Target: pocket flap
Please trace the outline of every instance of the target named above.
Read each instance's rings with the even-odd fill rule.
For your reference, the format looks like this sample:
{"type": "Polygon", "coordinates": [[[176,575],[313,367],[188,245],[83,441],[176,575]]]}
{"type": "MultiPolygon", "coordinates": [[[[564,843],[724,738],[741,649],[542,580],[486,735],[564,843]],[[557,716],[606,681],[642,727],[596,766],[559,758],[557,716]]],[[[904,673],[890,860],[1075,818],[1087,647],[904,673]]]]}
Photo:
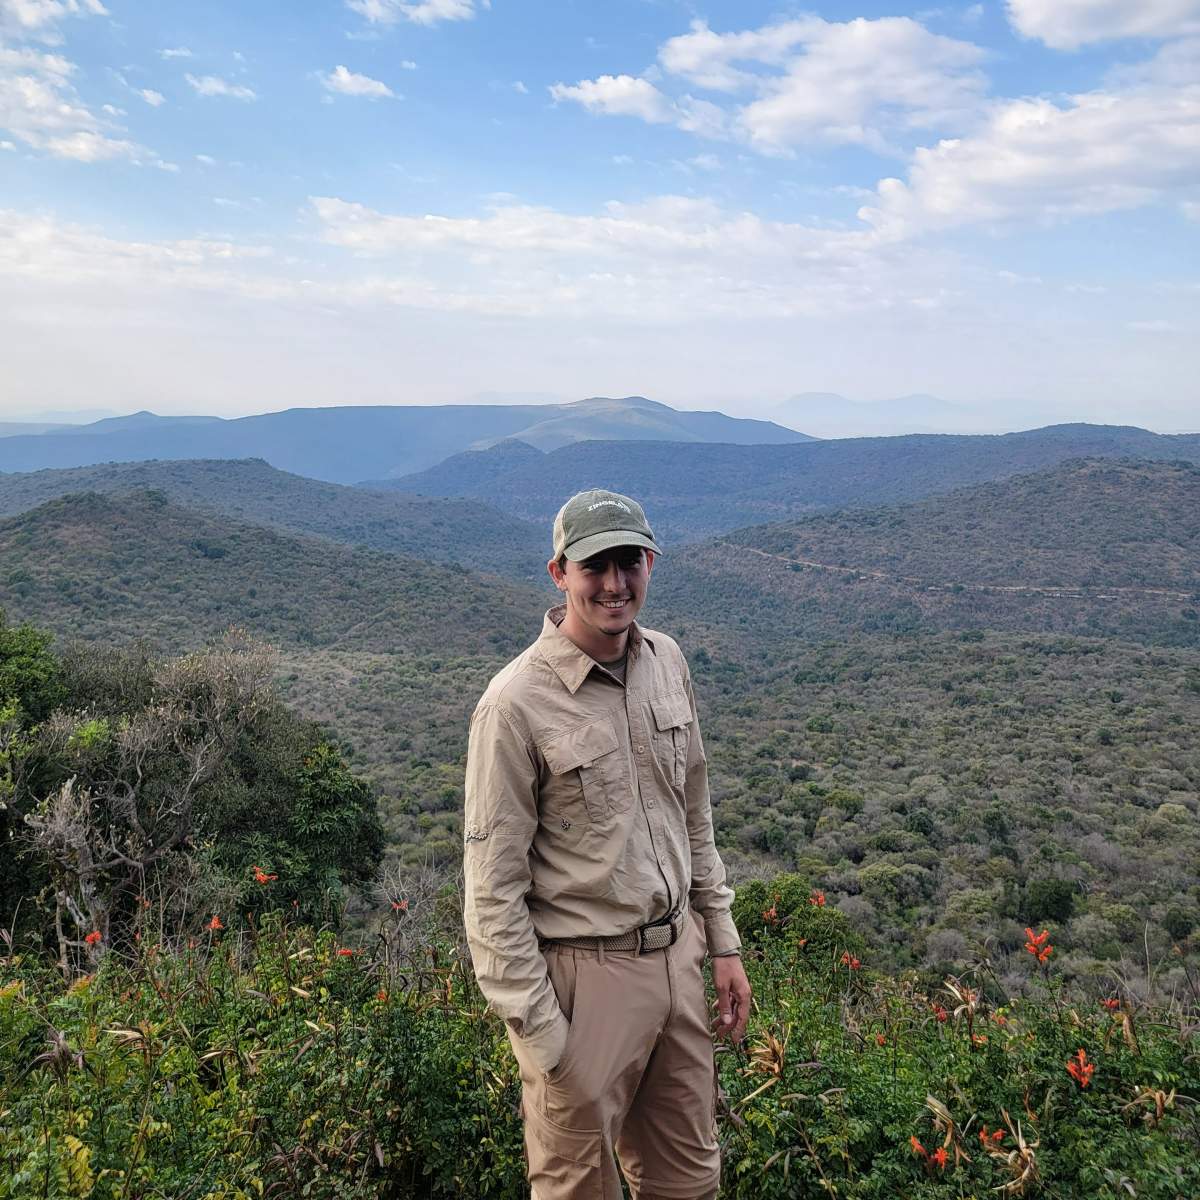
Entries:
{"type": "MultiPolygon", "coordinates": [[[[603,1135],[600,1129],[569,1129],[552,1120],[532,1103],[525,1106],[524,1112],[526,1125],[538,1146],[538,1151],[529,1164],[531,1173],[545,1179],[564,1180],[569,1184],[587,1182],[575,1172],[561,1167],[562,1160],[598,1170],[601,1165],[603,1135]]],[[[571,1187],[571,1194],[580,1195],[584,1192],[571,1187]]]]}
{"type": "Polygon", "coordinates": [[[658,731],[689,725],[692,720],[691,708],[685,693],[679,692],[653,698],[651,703],[658,731]]]}
{"type": "Polygon", "coordinates": [[[617,749],[619,744],[616,733],[610,720],[606,718],[551,737],[540,748],[552,774],[561,775],[588,764],[617,749]]]}

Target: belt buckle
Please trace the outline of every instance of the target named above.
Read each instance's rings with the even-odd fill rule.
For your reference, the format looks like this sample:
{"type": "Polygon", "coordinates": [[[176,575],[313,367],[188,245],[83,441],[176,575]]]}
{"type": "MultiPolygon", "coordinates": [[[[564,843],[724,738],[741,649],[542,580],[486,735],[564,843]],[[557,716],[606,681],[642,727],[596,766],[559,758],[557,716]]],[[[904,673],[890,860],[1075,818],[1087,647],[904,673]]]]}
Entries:
{"type": "Polygon", "coordinates": [[[673,917],[669,916],[659,921],[638,928],[638,955],[666,948],[676,943],[678,935],[678,930],[673,917]]]}

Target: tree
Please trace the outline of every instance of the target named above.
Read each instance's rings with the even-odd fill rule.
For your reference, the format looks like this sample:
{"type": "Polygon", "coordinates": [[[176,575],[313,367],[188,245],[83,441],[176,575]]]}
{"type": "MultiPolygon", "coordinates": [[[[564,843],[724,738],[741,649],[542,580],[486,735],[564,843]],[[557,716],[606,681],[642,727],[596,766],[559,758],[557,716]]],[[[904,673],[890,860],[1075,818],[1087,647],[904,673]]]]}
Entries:
{"type": "Polygon", "coordinates": [[[1026,917],[1031,923],[1050,922],[1065,923],[1073,915],[1075,900],[1075,886],[1067,880],[1044,878],[1030,881],[1026,889],[1024,906],[1026,917]]]}
{"type": "Polygon", "coordinates": [[[26,625],[11,627],[6,624],[4,611],[0,608],[0,918],[10,929],[15,925],[23,898],[36,893],[47,882],[42,864],[20,855],[21,810],[17,800],[18,785],[31,744],[31,731],[62,701],[66,692],[60,660],[49,650],[53,635],[26,625]]]}
{"type": "Polygon", "coordinates": [[[55,712],[37,731],[35,755],[43,760],[46,775],[56,766],[67,777],[32,804],[24,817],[30,849],[46,863],[51,881],[59,965],[66,976],[80,957],[93,957],[111,940],[113,914],[170,869],[191,846],[197,799],[223,768],[244,732],[259,720],[275,699],[271,682],[275,659],[272,651],[234,633],[215,649],[162,663],[153,673],[151,702],[131,713],[110,717],[92,710],[55,712]]]}

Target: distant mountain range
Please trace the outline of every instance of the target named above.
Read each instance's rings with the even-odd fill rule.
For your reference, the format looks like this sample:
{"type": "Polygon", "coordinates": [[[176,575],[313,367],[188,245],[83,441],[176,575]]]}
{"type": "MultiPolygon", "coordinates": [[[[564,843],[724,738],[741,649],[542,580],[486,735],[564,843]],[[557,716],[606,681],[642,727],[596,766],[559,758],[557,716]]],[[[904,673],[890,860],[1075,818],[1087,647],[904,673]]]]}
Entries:
{"type": "Polygon", "coordinates": [[[359,406],[291,410],[234,419],[211,417],[165,417],[146,412],[45,432],[0,437],[0,471],[25,471],[155,459],[260,457],[275,467],[315,479],[343,483],[392,478],[429,467],[458,452],[514,436],[542,450],[552,450],[577,440],[590,438],[746,444],[785,444],[809,440],[805,435],[767,421],[732,418],[717,412],[682,412],[641,397],[595,398],[562,405],[359,406]]]}
{"type": "Polygon", "coordinates": [[[570,493],[588,487],[611,487],[642,500],[657,532],[671,543],[692,541],[743,526],[783,520],[816,510],[904,502],[965,486],[1046,468],[1071,458],[1094,457],[1200,460],[1200,434],[1160,435],[1139,428],[1077,424],[1002,435],[921,435],[817,441],[780,445],[663,445],[649,442],[579,442],[544,454],[528,444],[510,441],[453,456],[437,466],[381,486],[432,496],[476,497],[523,519],[547,523],[570,493]]]}

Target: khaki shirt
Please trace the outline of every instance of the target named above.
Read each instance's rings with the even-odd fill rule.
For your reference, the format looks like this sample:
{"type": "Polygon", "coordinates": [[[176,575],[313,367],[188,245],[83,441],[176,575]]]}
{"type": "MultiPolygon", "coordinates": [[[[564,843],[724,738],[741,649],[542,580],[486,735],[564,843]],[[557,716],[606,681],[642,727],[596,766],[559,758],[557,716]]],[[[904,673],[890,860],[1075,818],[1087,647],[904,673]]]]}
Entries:
{"type": "Polygon", "coordinates": [[[568,1027],[549,981],[538,939],[623,934],[689,904],[703,917],[710,954],[730,953],[741,944],[729,910],[733,896],[714,843],[706,764],[688,667],[678,644],[664,634],[631,626],[625,685],[559,632],[565,606],[549,610],[539,640],[494,677],[472,715],[466,774],[464,924],[481,991],[546,1071],[561,1057],[568,1027]]]}

